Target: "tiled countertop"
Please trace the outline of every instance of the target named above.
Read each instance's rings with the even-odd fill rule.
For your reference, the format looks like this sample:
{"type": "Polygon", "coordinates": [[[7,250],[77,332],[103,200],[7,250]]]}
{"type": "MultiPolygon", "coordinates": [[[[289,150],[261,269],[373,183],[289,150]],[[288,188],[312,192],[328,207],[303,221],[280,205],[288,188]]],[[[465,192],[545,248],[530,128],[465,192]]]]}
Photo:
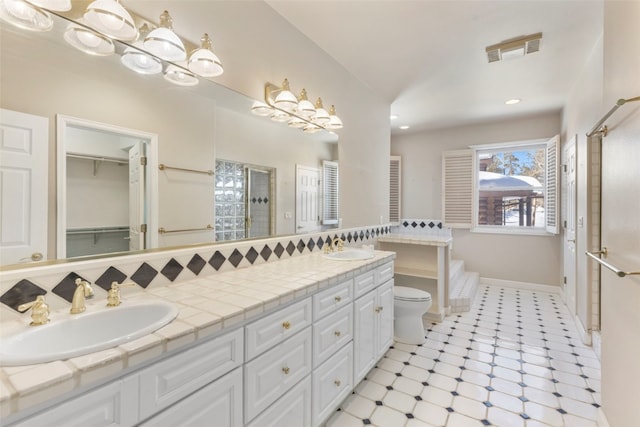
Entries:
{"type": "Polygon", "coordinates": [[[413,234],[389,234],[385,236],[378,237],[378,242],[385,243],[399,243],[420,245],[429,246],[448,246],[452,241],[452,237],[444,236],[436,236],[413,234]]]}
{"type": "MultiPolygon", "coordinates": [[[[179,314],[173,322],[149,335],[113,348],[69,359],[33,365],[0,368],[0,417],[7,417],[89,384],[96,384],[116,376],[124,370],[138,367],[165,353],[241,325],[263,313],[288,304],[295,300],[341,282],[394,259],[395,252],[376,251],[372,259],[351,261],[335,261],[324,258],[321,253],[316,253],[250,267],[143,290],[122,289],[122,304],[142,300],[159,299],[171,302],[178,306],[179,314]]],[[[0,333],[5,336],[27,326],[23,322],[2,321],[0,333]]],[[[106,298],[95,297],[86,303],[87,311],[102,309],[106,303],[106,298]]],[[[68,312],[51,312],[52,321],[68,316],[68,312]]]]}

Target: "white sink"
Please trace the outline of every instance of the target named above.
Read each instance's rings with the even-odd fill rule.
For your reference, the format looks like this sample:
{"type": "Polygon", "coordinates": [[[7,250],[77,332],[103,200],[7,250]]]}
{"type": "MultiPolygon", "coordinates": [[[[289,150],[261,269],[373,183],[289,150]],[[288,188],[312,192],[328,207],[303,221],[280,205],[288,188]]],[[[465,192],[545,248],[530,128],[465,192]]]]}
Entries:
{"type": "Polygon", "coordinates": [[[48,324],[40,326],[28,326],[25,330],[0,339],[0,366],[15,366],[42,363],[74,357],[110,348],[149,334],[171,322],[178,315],[178,309],[174,305],[159,301],[125,304],[113,308],[101,307],[95,311],[90,311],[92,307],[88,307],[85,313],[52,320],[48,324]]]}
{"type": "Polygon", "coordinates": [[[371,251],[360,249],[345,249],[342,251],[338,251],[322,255],[326,258],[332,260],[343,261],[350,261],[370,259],[376,255],[371,251]]]}

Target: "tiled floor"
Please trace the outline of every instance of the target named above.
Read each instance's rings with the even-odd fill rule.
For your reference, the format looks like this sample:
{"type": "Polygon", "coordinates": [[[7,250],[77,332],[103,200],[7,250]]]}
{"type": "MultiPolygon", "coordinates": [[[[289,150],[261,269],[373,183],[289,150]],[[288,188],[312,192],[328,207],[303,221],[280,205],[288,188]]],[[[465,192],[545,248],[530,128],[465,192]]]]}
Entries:
{"type": "Polygon", "coordinates": [[[557,294],[481,285],[469,312],[450,315],[441,323],[431,325],[426,332],[427,342],[420,346],[395,344],[328,422],[326,427],[376,426],[381,427],[466,426],[537,427],[558,426],[595,427],[600,398],[600,364],[593,350],[581,343],[569,312],[557,294]]]}

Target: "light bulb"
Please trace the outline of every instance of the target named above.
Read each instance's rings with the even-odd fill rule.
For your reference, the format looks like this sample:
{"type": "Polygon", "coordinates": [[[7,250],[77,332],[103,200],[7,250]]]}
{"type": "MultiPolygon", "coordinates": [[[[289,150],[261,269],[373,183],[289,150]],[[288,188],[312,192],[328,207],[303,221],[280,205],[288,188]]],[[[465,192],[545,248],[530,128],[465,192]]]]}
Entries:
{"type": "Polygon", "coordinates": [[[98,47],[101,42],[101,40],[97,35],[92,32],[82,29],[76,30],[77,37],[80,42],[87,47],[92,48],[98,47]]]}

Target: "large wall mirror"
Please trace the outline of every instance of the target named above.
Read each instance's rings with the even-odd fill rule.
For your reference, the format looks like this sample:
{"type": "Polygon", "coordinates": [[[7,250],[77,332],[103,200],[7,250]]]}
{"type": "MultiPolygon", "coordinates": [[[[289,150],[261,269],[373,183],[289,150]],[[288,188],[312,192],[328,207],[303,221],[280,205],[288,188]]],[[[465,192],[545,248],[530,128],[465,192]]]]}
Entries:
{"type": "MultiPolygon", "coordinates": [[[[25,31],[0,22],[0,83],[2,92],[0,107],[5,111],[24,113],[35,120],[44,120],[46,153],[39,152],[47,168],[45,188],[39,198],[45,198],[46,231],[33,227],[29,230],[45,240],[42,258],[48,260],[142,249],[170,248],[193,244],[205,244],[242,238],[296,234],[296,164],[319,168],[323,160],[337,160],[337,135],[323,132],[310,135],[250,113],[252,99],[203,78],[193,87],[176,86],[157,75],[138,75],[121,65],[119,53],[129,46],[116,42],[116,54],[106,57],[88,56],[64,42],[63,34],[70,21],[54,14],[54,27],[48,32],[25,31]],[[241,203],[246,211],[262,212],[260,220],[246,225],[245,232],[225,233],[215,225],[225,224],[225,209],[215,207],[216,175],[207,173],[220,167],[218,160],[239,165],[249,190],[269,193],[256,197],[269,202],[247,208],[247,200],[236,203],[232,213],[240,229],[241,203]],[[147,226],[148,235],[141,237],[134,234],[134,215],[147,226]],[[148,157],[146,171],[134,170],[131,156],[148,157]],[[143,193],[132,197],[134,187],[143,193]],[[66,206],[62,212],[56,206],[66,206]]],[[[29,254],[10,259],[3,253],[0,261],[3,266],[38,260],[29,254]]],[[[18,221],[5,215],[2,219],[3,230],[11,229],[18,221]]],[[[3,185],[3,198],[10,196],[3,185]]]]}

